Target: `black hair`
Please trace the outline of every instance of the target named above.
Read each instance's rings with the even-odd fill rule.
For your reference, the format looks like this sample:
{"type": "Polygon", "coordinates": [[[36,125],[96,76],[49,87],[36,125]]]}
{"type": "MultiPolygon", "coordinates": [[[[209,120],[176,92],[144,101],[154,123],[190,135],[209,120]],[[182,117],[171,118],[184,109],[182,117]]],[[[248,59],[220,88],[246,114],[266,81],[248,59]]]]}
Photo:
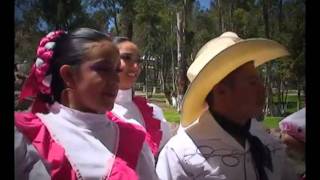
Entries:
{"type": "Polygon", "coordinates": [[[123,42],[128,42],[126,41],[131,42],[129,38],[122,36],[117,36],[113,38],[112,41],[113,43],[117,45],[118,44],[122,43],[123,42]]]}
{"type": "Polygon", "coordinates": [[[62,65],[79,65],[83,60],[87,52],[87,48],[85,45],[89,43],[104,41],[102,40],[112,41],[108,35],[93,29],[87,28],[80,28],[70,33],[63,34],[54,42],[56,42],[55,46],[53,50],[53,56],[50,62],[50,67],[47,73],[52,75],[51,88],[52,93],[52,97],[40,95],[47,102],[51,104],[55,101],[60,102],[61,92],[65,89],[65,85],[63,80],[60,75],[60,69],[62,65]]]}
{"type": "MultiPolygon", "coordinates": [[[[113,38],[112,41],[115,45],[118,45],[124,42],[128,42],[133,43],[136,47],[137,45],[128,38],[123,36],[117,36],[113,38]]],[[[140,57],[139,55],[139,60],[137,61],[140,65],[141,61],[140,57]]],[[[126,57],[121,57],[121,56],[120,54],[120,58],[124,58],[126,57]]]]}

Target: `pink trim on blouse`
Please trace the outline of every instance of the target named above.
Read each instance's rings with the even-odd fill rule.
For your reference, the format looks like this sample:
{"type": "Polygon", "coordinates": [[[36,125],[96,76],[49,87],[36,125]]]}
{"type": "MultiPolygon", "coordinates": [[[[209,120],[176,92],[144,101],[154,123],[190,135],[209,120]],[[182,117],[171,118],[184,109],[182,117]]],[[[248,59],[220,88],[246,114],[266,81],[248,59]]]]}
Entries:
{"type": "Polygon", "coordinates": [[[157,155],[159,150],[160,142],[162,138],[161,121],[153,117],[153,107],[150,107],[147,103],[147,102],[146,98],[139,96],[134,96],[133,98],[133,102],[136,104],[140,111],[143,117],[145,124],[147,133],[146,140],[152,151],[153,155],[157,155]]]}
{"type": "MultiPolygon", "coordinates": [[[[49,163],[51,168],[50,176],[54,180],[61,180],[65,179],[72,180],[77,180],[76,170],[72,169],[70,163],[65,155],[65,150],[60,145],[56,143],[43,123],[34,113],[19,112],[21,113],[15,113],[15,124],[18,129],[22,133],[28,138],[39,153],[39,155],[49,163]]],[[[119,128],[119,143],[117,153],[110,175],[108,179],[113,180],[126,180],[128,179],[135,180],[139,178],[135,170],[137,163],[145,138],[145,132],[139,127],[135,125],[126,123],[115,116],[109,115],[115,123],[116,122],[119,128]]]]}
{"type": "Polygon", "coordinates": [[[15,124],[19,131],[25,135],[36,149],[39,153],[39,155],[49,163],[51,172],[50,173],[52,180],[59,180],[64,179],[75,180],[77,179],[75,171],[73,171],[71,166],[68,160],[65,155],[65,150],[58,144],[53,140],[50,134],[47,129],[38,117],[31,113],[15,113],[15,124]]]}

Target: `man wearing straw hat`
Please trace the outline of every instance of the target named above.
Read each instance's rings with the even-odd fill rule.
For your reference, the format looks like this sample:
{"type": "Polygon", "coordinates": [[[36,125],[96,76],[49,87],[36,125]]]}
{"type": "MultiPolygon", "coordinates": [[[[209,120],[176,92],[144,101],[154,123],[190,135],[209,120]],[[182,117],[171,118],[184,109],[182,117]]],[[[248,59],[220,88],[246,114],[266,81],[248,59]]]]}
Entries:
{"type": "Polygon", "coordinates": [[[260,65],[270,60],[284,56],[289,54],[285,47],[274,41],[260,38],[240,39],[234,32],[226,32],[219,37],[211,40],[202,47],[197,54],[187,73],[188,78],[191,82],[183,100],[181,115],[181,126],[186,129],[181,131],[169,141],[160,153],[157,168],[157,172],[160,179],[168,180],[173,179],[204,179],[253,180],[282,180],[298,179],[287,164],[284,145],[267,134],[261,125],[255,118],[261,116],[265,99],[265,89],[255,68],[260,65]]]}

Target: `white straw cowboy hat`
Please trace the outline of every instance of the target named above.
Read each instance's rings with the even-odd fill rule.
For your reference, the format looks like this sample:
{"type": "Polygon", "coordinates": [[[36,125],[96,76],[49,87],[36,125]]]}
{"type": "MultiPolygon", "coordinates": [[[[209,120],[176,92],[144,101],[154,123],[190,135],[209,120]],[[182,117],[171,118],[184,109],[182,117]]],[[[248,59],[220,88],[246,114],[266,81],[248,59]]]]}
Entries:
{"type": "Polygon", "coordinates": [[[190,82],[191,82],[184,97],[182,106],[181,117],[181,126],[186,127],[196,120],[207,107],[205,100],[207,96],[214,86],[218,83],[230,73],[242,65],[253,60],[256,67],[270,60],[284,56],[289,55],[289,54],[285,47],[275,41],[261,38],[242,39],[232,32],[225,32],[220,36],[207,42],[197,53],[196,58],[187,71],[187,76],[190,82]]]}

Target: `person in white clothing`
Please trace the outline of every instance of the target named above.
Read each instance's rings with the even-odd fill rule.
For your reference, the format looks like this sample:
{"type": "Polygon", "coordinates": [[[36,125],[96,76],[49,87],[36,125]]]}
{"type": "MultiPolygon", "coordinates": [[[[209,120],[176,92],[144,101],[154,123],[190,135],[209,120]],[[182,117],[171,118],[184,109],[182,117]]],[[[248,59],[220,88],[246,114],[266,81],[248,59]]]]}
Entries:
{"type": "Polygon", "coordinates": [[[220,180],[218,179],[239,180],[289,180],[297,178],[288,164],[283,144],[265,132],[260,122],[255,120],[262,114],[265,98],[265,90],[262,82],[255,67],[273,59],[288,55],[286,48],[274,41],[260,38],[242,39],[232,32],[225,32],[220,36],[209,41],[199,50],[194,61],[188,69],[187,74],[190,84],[183,100],[181,116],[181,125],[183,129],[168,142],[160,153],[156,170],[159,178],[164,180],[205,179],[220,180]]]}
{"type": "Polygon", "coordinates": [[[33,180],[59,179],[72,180],[80,179],[87,180],[99,180],[103,179],[116,180],[158,179],[155,171],[153,155],[145,141],[147,135],[140,127],[124,122],[116,116],[106,116],[104,112],[112,110],[117,93],[119,80],[118,73],[121,69],[118,49],[112,42],[109,36],[93,29],[85,28],[80,28],[68,33],[61,30],[52,32],[42,38],[37,49],[37,58],[21,91],[20,100],[23,100],[31,96],[36,98],[31,107],[31,112],[15,112],[15,179],[20,180],[28,179],[33,180]]]}
{"type": "Polygon", "coordinates": [[[113,41],[117,46],[119,50],[120,54],[121,66],[122,70],[119,74],[120,78],[119,89],[118,94],[115,101],[115,105],[112,111],[115,115],[119,116],[127,122],[133,123],[144,127],[148,135],[147,142],[149,146],[155,157],[157,157],[159,151],[165,144],[171,136],[169,126],[166,120],[160,107],[154,104],[148,102],[144,97],[138,96],[134,96],[133,92],[134,92],[133,88],[141,71],[141,59],[137,45],[125,37],[115,37],[113,41]]]}
{"type": "Polygon", "coordinates": [[[297,174],[301,175],[301,179],[306,179],[305,168],[305,145],[306,123],[306,108],[303,108],[298,111],[286,117],[279,122],[279,126],[281,131],[281,136],[280,134],[281,139],[287,146],[286,150],[289,157],[293,164],[295,165],[294,168],[297,174]]]}

